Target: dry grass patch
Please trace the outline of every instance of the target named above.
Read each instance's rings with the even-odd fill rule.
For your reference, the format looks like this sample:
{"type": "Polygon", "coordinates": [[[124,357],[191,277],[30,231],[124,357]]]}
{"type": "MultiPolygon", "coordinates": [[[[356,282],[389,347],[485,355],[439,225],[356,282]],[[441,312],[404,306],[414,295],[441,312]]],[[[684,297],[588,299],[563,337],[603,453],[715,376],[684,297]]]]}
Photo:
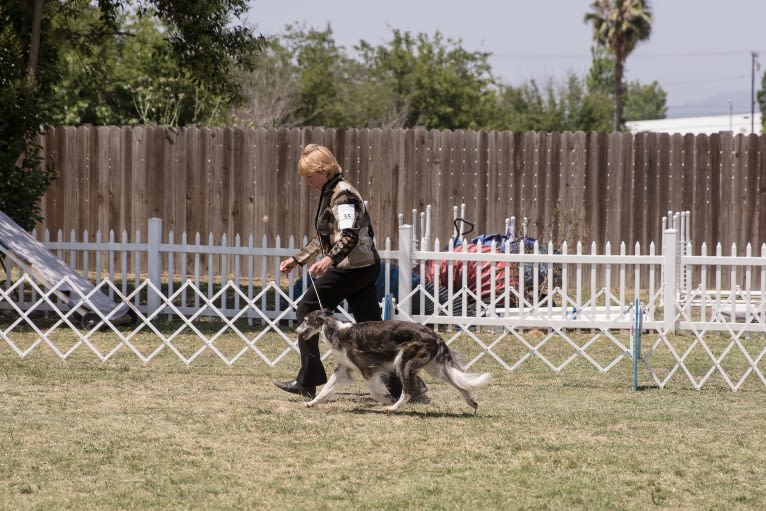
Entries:
{"type": "Polygon", "coordinates": [[[766,455],[761,444],[766,422],[766,390],[756,384],[735,394],[719,385],[697,392],[686,387],[629,392],[630,362],[626,359],[604,375],[579,358],[557,375],[535,358],[508,374],[487,356],[477,366],[494,374],[492,384],[478,392],[479,410],[475,416],[453,388],[427,378],[434,401],[428,405],[407,405],[400,414],[386,414],[366,396],[362,383],[309,411],[302,406],[303,399],[278,391],[270,381],[294,375],[298,356],[291,355],[273,370],[250,352],[230,368],[212,356],[202,356],[188,368],[166,351],[145,367],[125,350],[104,364],[86,351],[78,351],[64,363],[43,347],[22,359],[0,342],[0,509],[175,509],[613,509],[759,509],[766,505],[766,455]]]}

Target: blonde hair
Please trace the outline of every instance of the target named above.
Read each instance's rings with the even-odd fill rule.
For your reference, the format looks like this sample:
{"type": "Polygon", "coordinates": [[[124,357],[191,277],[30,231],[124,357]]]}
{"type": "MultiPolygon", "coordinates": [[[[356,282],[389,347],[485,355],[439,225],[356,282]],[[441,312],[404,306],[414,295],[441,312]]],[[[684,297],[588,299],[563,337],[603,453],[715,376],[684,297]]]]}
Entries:
{"type": "Polygon", "coordinates": [[[327,147],[317,144],[309,144],[304,149],[300,157],[298,165],[298,170],[301,175],[305,177],[310,177],[318,173],[325,173],[330,179],[342,171],[341,168],[332,152],[327,147]]]}

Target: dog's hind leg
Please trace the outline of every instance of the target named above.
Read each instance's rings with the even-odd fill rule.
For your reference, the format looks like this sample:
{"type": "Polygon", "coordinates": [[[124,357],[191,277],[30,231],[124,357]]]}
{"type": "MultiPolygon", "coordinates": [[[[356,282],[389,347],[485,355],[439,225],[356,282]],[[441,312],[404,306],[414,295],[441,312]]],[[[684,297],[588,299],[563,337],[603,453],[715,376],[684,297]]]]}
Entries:
{"type": "Polygon", "coordinates": [[[459,391],[468,405],[474,409],[474,413],[478,408],[478,404],[473,396],[472,391],[487,384],[491,376],[487,373],[477,374],[467,373],[460,369],[449,364],[444,364],[444,373],[442,377],[459,391]]]}
{"type": "Polygon", "coordinates": [[[335,391],[336,389],[347,385],[353,381],[350,368],[340,365],[339,364],[333,373],[314,399],[305,403],[305,406],[309,408],[314,406],[325,399],[335,391]]]}
{"type": "Polygon", "coordinates": [[[372,398],[377,401],[386,404],[392,404],[394,401],[389,396],[387,388],[382,379],[383,375],[388,371],[381,371],[371,375],[370,377],[366,378],[367,385],[372,398]]]}
{"type": "Polygon", "coordinates": [[[471,392],[465,390],[458,387],[456,387],[462,395],[466,403],[476,412],[478,409],[478,404],[471,392]]]}
{"type": "Polygon", "coordinates": [[[398,400],[392,405],[386,408],[386,411],[397,411],[401,406],[409,401],[418,392],[419,386],[417,382],[417,376],[419,371],[430,362],[431,357],[427,350],[413,343],[401,350],[394,360],[393,366],[402,383],[402,392],[398,400]]]}
{"type": "Polygon", "coordinates": [[[430,374],[439,378],[455,387],[461,394],[466,402],[475,412],[478,408],[478,404],[473,395],[473,391],[488,384],[491,378],[489,373],[467,373],[459,361],[459,355],[453,353],[443,341],[438,342],[438,351],[434,359],[426,365],[425,370],[430,374]]]}

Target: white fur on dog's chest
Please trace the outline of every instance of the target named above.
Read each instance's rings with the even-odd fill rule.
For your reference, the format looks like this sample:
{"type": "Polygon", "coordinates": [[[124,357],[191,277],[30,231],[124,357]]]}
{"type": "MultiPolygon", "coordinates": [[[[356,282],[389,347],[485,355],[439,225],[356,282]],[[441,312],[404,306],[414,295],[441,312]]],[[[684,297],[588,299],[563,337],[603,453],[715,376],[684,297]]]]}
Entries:
{"type": "Polygon", "coordinates": [[[353,363],[347,355],[347,351],[345,349],[339,350],[335,348],[331,348],[333,355],[336,359],[339,365],[342,365],[351,369],[357,369],[356,365],[353,363]]]}
{"type": "MultiPolygon", "coordinates": [[[[353,369],[357,369],[356,365],[351,360],[348,356],[346,348],[339,348],[336,346],[327,338],[323,329],[320,334],[320,338],[329,349],[330,349],[338,364],[353,369]]],[[[344,330],[353,325],[349,323],[341,323],[337,325],[337,330],[344,330]]]]}

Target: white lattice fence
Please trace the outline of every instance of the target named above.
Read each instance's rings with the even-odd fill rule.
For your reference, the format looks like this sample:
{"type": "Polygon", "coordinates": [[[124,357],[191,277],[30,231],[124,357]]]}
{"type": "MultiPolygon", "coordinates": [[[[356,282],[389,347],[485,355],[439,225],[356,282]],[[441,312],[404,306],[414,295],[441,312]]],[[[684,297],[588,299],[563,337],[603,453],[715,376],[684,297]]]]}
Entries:
{"type": "MultiPolygon", "coordinates": [[[[583,360],[604,374],[632,358],[634,303],[640,300],[644,331],[643,356],[651,382],[661,387],[689,381],[697,389],[717,378],[734,391],[751,381],[766,386],[764,359],[766,355],[766,292],[766,247],[757,258],[748,247],[745,256],[724,255],[719,248],[714,256],[691,256],[691,246],[679,255],[674,231],[668,230],[663,243],[663,254],[656,254],[652,246],[645,255],[637,245],[630,255],[623,244],[615,255],[607,245],[601,254],[593,245],[588,252],[579,244],[571,254],[565,245],[556,250],[510,253],[497,250],[473,253],[438,250],[416,250],[401,240],[414,240],[409,231],[400,236],[400,250],[393,252],[388,241],[383,252],[387,292],[395,267],[399,270],[397,318],[435,326],[449,343],[464,353],[468,365],[489,364],[511,372],[530,361],[539,361],[555,372],[563,372],[576,360],[583,360]],[[413,281],[410,268],[425,276],[426,262],[449,267],[484,265],[471,282],[464,270],[458,280],[448,280],[445,285],[427,280],[413,281]],[[685,278],[679,286],[680,269],[685,278]]],[[[111,280],[99,280],[93,292],[112,296],[116,310],[96,314],[96,320],[83,324],[80,311],[91,310],[90,294],[63,301],[59,289],[68,288],[66,280],[46,288],[12,269],[0,287],[0,338],[21,358],[38,349],[48,348],[63,360],[79,350],[91,351],[102,362],[126,351],[145,364],[166,351],[188,365],[207,353],[230,365],[251,354],[272,367],[296,350],[293,334],[296,304],[301,293],[264,277],[290,249],[233,246],[236,257],[263,259],[260,286],[240,277],[215,283],[209,279],[170,280],[173,272],[150,270],[154,278],[111,280]],[[131,326],[116,316],[118,304],[130,304],[136,320],[131,326]]],[[[167,253],[187,252],[165,243],[161,249],[167,253]]],[[[201,252],[227,254],[222,248],[206,247],[201,252]]],[[[350,320],[351,316],[343,309],[338,313],[350,320]]]]}
{"type": "Polygon", "coordinates": [[[149,280],[145,280],[129,294],[123,295],[118,286],[108,280],[101,281],[92,293],[113,291],[120,303],[133,303],[137,297],[150,293],[159,298],[159,307],[149,309],[145,306],[131,306],[136,319],[129,323],[114,315],[119,308],[103,313],[91,306],[90,295],[77,295],[73,306],[61,305],[56,288],[44,289],[27,275],[22,275],[12,286],[0,290],[0,306],[5,306],[8,322],[0,331],[0,337],[22,358],[39,346],[47,346],[63,360],[79,349],[88,349],[102,361],[108,360],[121,350],[128,349],[143,363],[148,363],[164,350],[170,350],[187,366],[208,350],[229,366],[251,351],[272,367],[297,347],[284,324],[295,318],[295,302],[273,282],[266,285],[254,296],[249,297],[230,280],[211,295],[190,280],[177,287],[172,294],[166,295],[149,280]],[[288,303],[288,307],[278,312],[261,309],[261,297],[272,292],[288,303]],[[237,296],[241,307],[235,314],[219,308],[220,300],[226,294],[237,296]],[[36,298],[22,309],[16,301],[19,292],[32,293],[36,298]],[[78,310],[85,308],[98,318],[85,327],[78,310]],[[200,304],[197,308],[179,306],[181,294],[200,304]],[[269,335],[270,354],[260,345],[269,335]],[[283,345],[274,349],[275,338],[283,345]],[[220,346],[225,342],[227,351],[220,346]],[[174,320],[163,319],[170,315],[174,320]],[[232,351],[232,345],[240,346],[232,351]]]}

